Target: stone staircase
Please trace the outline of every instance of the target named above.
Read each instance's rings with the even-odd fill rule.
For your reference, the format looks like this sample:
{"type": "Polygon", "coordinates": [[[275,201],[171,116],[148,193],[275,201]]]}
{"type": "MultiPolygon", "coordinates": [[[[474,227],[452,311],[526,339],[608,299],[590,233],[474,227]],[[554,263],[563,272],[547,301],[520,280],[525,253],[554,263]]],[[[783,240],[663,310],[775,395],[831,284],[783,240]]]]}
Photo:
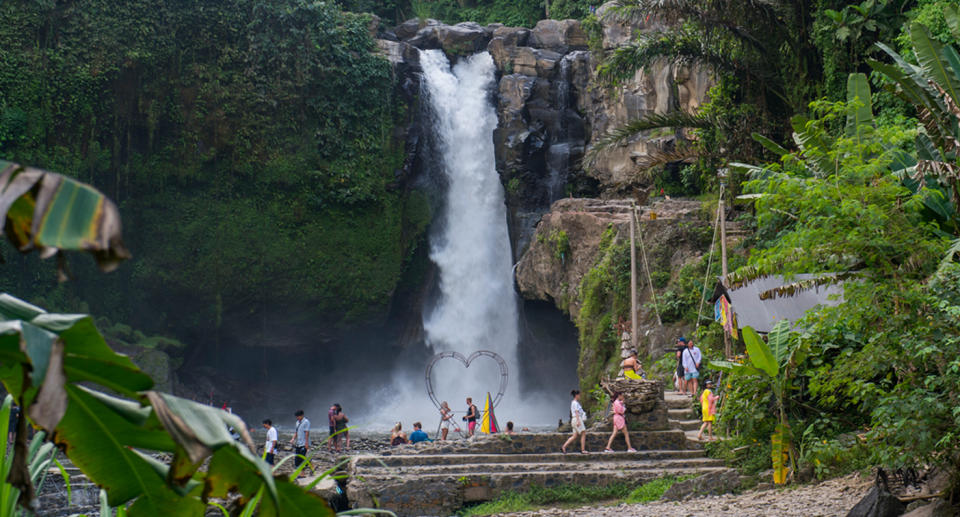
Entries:
{"type": "Polygon", "coordinates": [[[55,466],[48,469],[43,483],[38,492],[38,510],[36,514],[39,517],[65,517],[70,515],[81,514],[93,517],[99,515],[100,505],[99,496],[100,488],[94,484],[62,454],[58,454],[58,458],[67,474],[69,479],[69,491],[59,469],[55,466]]]}
{"type": "Polygon", "coordinates": [[[696,415],[692,405],[694,401],[691,397],[682,395],[674,391],[664,392],[664,399],[667,406],[668,420],[671,428],[681,430],[685,433],[687,439],[698,444],[699,442],[696,437],[702,422],[696,415]]]}
{"type": "Polygon", "coordinates": [[[450,515],[466,504],[494,499],[506,491],[524,491],[533,486],[587,485],[604,486],[616,483],[638,484],[665,475],[702,474],[727,470],[722,461],[708,458],[698,445],[690,443],[682,430],[631,432],[631,443],[639,452],[628,453],[622,435],[614,443],[615,453],[602,453],[609,433],[587,432],[587,448],[592,453],[584,455],[578,451],[579,444],[573,445],[565,455],[559,448],[570,435],[565,433],[525,433],[513,436],[479,436],[468,441],[435,443],[400,447],[386,455],[366,455],[353,458],[348,467],[347,497],[353,507],[378,506],[403,516],[424,515],[450,515]]]}

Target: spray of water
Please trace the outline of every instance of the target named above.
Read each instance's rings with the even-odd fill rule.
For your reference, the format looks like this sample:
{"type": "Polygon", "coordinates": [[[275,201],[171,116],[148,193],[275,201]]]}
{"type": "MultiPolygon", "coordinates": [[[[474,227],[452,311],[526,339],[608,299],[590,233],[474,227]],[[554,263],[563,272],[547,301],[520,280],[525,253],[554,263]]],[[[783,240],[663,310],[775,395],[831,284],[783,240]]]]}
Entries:
{"type": "MultiPolygon", "coordinates": [[[[521,394],[520,385],[518,300],[514,286],[504,193],[495,165],[493,133],[498,121],[489,93],[495,82],[495,69],[491,56],[485,52],[459,61],[453,68],[440,50],[428,50],[420,53],[425,97],[429,103],[435,140],[434,159],[446,181],[444,200],[431,235],[430,255],[439,270],[438,292],[424,316],[426,351],[410,351],[410,357],[384,358],[394,364],[389,380],[380,388],[370,385],[369,414],[355,422],[364,428],[388,429],[393,422],[401,421],[407,429],[410,422],[420,420],[431,434],[438,430],[439,414],[427,395],[423,373],[431,355],[443,351],[456,351],[467,357],[477,350],[494,351],[507,362],[511,379],[495,414],[501,425],[512,419],[518,426],[543,427],[552,425],[566,410],[565,393],[528,383],[521,394]]],[[[496,396],[500,381],[500,370],[495,360],[480,356],[467,368],[454,359],[444,359],[434,365],[431,381],[436,398],[448,401],[459,423],[466,410],[465,398],[471,397],[481,411],[487,391],[496,396]]]]}

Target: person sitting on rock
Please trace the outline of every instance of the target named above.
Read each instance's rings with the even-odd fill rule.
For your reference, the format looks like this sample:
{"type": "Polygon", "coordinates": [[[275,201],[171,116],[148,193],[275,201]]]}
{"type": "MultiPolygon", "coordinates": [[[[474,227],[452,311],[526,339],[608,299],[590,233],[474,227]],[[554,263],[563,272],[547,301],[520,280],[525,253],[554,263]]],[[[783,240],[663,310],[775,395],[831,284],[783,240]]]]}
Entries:
{"type": "Polygon", "coordinates": [[[422,426],[420,422],[416,422],[413,424],[414,430],[409,437],[409,443],[414,444],[425,441],[429,442],[432,441],[424,431],[422,430],[422,426]]]}
{"type": "Polygon", "coordinates": [[[621,366],[623,374],[626,378],[637,380],[644,379],[646,374],[643,371],[642,366],[638,359],[638,355],[636,350],[630,350],[630,355],[622,361],[621,366]]]}
{"type": "Polygon", "coordinates": [[[409,443],[408,442],[406,434],[402,430],[402,424],[398,421],[393,428],[391,434],[391,445],[396,446],[401,445],[409,443]]]}
{"type": "Polygon", "coordinates": [[[508,421],[506,424],[506,429],[505,434],[510,435],[514,435],[518,434],[514,431],[514,425],[512,421],[508,421]]]}

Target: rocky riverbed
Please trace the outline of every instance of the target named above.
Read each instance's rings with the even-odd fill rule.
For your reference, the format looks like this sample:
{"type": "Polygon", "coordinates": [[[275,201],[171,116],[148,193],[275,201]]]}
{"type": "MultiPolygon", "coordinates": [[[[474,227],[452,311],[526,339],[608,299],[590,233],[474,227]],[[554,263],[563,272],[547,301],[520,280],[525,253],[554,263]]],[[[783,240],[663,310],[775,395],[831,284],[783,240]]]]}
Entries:
{"type": "Polygon", "coordinates": [[[779,489],[752,490],[743,493],[703,497],[674,502],[660,501],[642,504],[627,504],[573,508],[553,508],[527,512],[503,514],[518,517],[573,516],[620,517],[626,515],[637,517],[670,517],[711,516],[764,517],[774,515],[782,517],[808,517],[845,516],[873,485],[872,479],[865,479],[856,474],[815,484],[779,489]]]}

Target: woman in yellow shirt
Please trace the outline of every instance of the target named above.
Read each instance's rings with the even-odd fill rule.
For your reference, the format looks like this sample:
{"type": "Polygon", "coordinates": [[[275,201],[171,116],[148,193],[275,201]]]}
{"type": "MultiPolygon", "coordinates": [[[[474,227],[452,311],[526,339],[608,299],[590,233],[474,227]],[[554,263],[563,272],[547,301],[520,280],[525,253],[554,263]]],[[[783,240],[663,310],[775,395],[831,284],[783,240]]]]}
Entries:
{"type": "Polygon", "coordinates": [[[713,384],[712,381],[707,380],[705,384],[705,388],[701,395],[701,400],[702,424],[697,437],[698,441],[703,439],[702,435],[705,428],[708,430],[709,441],[713,441],[712,428],[712,424],[715,419],[716,411],[716,403],[720,397],[712,393],[713,384]]]}

